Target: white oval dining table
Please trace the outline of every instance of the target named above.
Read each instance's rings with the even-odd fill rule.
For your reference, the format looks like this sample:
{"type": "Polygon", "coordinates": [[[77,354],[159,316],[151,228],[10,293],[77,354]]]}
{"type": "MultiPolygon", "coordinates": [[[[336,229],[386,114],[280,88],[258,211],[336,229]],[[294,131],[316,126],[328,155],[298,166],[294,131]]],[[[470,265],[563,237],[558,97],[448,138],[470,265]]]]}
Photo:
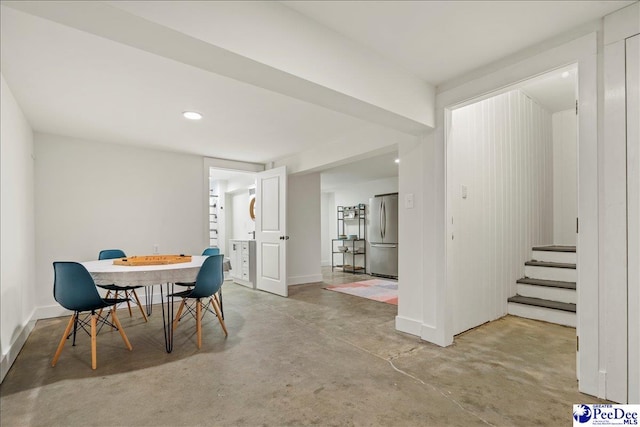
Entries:
{"type": "MultiPolygon", "coordinates": [[[[174,314],[173,299],[170,295],[174,293],[174,284],[195,282],[198,273],[207,256],[192,256],[190,262],[170,264],[137,266],[115,265],[112,259],[87,261],[81,263],[90,273],[96,284],[101,285],[114,284],[120,286],[142,286],[149,287],[155,285],[160,285],[162,313],[166,353],[171,353],[173,349],[173,332],[172,323],[174,314]],[[162,285],[165,285],[165,293],[162,292],[162,285]]],[[[152,302],[147,291],[147,303],[149,308],[152,302]]]]}

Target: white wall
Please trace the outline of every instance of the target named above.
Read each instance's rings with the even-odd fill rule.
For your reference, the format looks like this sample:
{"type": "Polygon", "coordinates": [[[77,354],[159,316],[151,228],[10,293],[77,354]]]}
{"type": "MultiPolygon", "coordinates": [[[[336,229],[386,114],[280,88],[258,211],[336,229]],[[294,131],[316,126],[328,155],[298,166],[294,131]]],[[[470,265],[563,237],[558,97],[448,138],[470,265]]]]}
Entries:
{"type": "Polygon", "coordinates": [[[331,266],[331,259],[332,253],[331,244],[331,240],[336,233],[335,202],[335,194],[332,192],[321,192],[321,257],[323,266],[331,266]]]}
{"type": "Polygon", "coordinates": [[[320,247],[321,249],[321,207],[320,176],[319,172],[302,175],[288,175],[287,180],[287,215],[286,234],[291,237],[287,242],[287,284],[292,285],[322,281],[320,247]]]}
{"type": "Polygon", "coordinates": [[[553,145],[553,243],[561,245],[576,245],[577,194],[577,121],[575,109],[552,113],[553,145]]]}
{"type": "MultiPolygon", "coordinates": [[[[369,214],[369,199],[378,194],[385,194],[398,192],[398,176],[360,183],[347,183],[339,189],[323,194],[332,194],[333,196],[326,196],[322,198],[322,202],[333,203],[328,206],[323,206],[322,210],[327,217],[323,219],[323,224],[329,228],[322,231],[322,244],[323,252],[322,256],[323,260],[328,260],[327,265],[331,265],[331,239],[338,238],[337,221],[337,206],[355,206],[361,203],[365,204],[367,207],[366,213],[369,214]]],[[[345,234],[358,234],[358,221],[349,221],[345,223],[345,234]]],[[[367,216],[364,233],[368,233],[368,229],[369,221],[367,216]]],[[[367,254],[369,251],[369,243],[368,235],[364,235],[367,239],[367,254]]],[[[367,257],[367,273],[369,270],[369,261],[367,257]]]]}
{"type": "MultiPolygon", "coordinates": [[[[626,40],[626,72],[627,140],[627,202],[628,222],[627,226],[628,234],[628,260],[640,260],[640,123],[637,119],[640,115],[640,34],[626,40]]],[[[628,266],[628,320],[629,384],[628,402],[633,403],[640,403],[640,264],[632,261],[628,266]]]]}
{"type": "Polygon", "coordinates": [[[1,189],[0,216],[0,233],[1,237],[0,260],[0,348],[1,352],[0,371],[0,381],[2,381],[33,327],[35,323],[32,318],[36,306],[35,273],[34,167],[33,152],[34,148],[33,133],[30,126],[22,112],[4,78],[0,75],[1,84],[0,93],[1,102],[0,107],[0,185],[1,189]]]}
{"type": "Polygon", "coordinates": [[[38,317],[56,316],[61,312],[52,295],[53,273],[52,262],[56,260],[94,260],[102,248],[120,248],[129,254],[150,254],[157,243],[160,253],[200,253],[208,242],[208,237],[203,231],[202,224],[206,223],[205,193],[201,157],[87,141],[36,133],[35,140],[36,157],[35,178],[36,210],[36,272],[38,317]]]}
{"type": "MultiPolygon", "coordinates": [[[[634,174],[638,173],[638,77],[640,50],[640,44],[637,36],[640,32],[640,3],[635,3],[606,17],[604,23],[603,76],[603,123],[599,149],[598,175],[601,192],[599,202],[600,219],[599,230],[600,261],[599,308],[600,346],[598,395],[619,402],[640,403],[640,325],[637,314],[640,310],[638,295],[638,233],[637,196],[639,192],[634,174]]],[[[580,215],[580,237],[583,230],[583,221],[580,215]]]]}
{"type": "Polygon", "coordinates": [[[444,264],[444,255],[438,260],[436,247],[443,242],[442,235],[429,234],[435,227],[434,208],[438,205],[437,192],[444,187],[444,180],[438,183],[434,173],[430,173],[442,163],[443,156],[438,156],[431,134],[414,141],[399,143],[398,150],[400,160],[399,169],[399,222],[398,226],[399,238],[399,280],[402,284],[398,289],[398,313],[395,324],[398,330],[416,335],[426,340],[443,345],[450,344],[435,336],[439,330],[436,323],[436,299],[432,297],[426,300],[425,295],[432,295],[436,293],[438,266],[444,264]],[[408,194],[414,198],[414,208],[407,208],[403,201],[408,194]]]}
{"type": "Polygon", "coordinates": [[[452,238],[448,244],[449,281],[453,290],[453,327],[456,334],[507,314],[507,297],[515,295],[515,281],[523,276],[525,261],[531,259],[531,246],[553,243],[553,157],[551,115],[519,90],[515,90],[452,111],[452,126],[447,142],[448,156],[448,195],[451,220],[449,225],[452,238]],[[463,185],[467,192],[466,199],[463,194],[463,185]]]}

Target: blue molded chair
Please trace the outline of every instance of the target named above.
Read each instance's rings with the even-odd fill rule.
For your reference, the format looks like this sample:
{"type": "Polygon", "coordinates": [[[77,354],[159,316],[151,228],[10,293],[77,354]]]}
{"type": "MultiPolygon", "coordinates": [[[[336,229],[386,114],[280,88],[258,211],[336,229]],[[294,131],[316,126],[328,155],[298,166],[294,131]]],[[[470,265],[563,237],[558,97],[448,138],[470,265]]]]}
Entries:
{"type": "Polygon", "coordinates": [[[219,302],[217,295],[223,282],[223,255],[212,255],[205,260],[197,276],[195,285],[190,289],[172,294],[170,296],[183,298],[173,323],[173,330],[177,328],[178,323],[182,318],[182,313],[186,305],[188,311],[196,318],[197,345],[201,349],[202,341],[202,317],[207,311],[216,315],[225,335],[229,336],[219,306],[219,302]],[[186,304],[188,299],[195,299],[195,308],[186,304]],[[203,306],[203,300],[207,303],[203,306]],[[205,311],[203,314],[203,307],[205,311]],[[212,307],[213,311],[209,308],[212,307]]]}
{"type": "MultiPolygon", "coordinates": [[[[132,347],[116,315],[115,305],[125,301],[125,299],[104,299],[100,297],[93,279],[90,274],[83,265],[75,262],[53,262],[55,276],[54,283],[54,298],[63,307],[73,312],[52,361],[52,366],[56,365],[66,341],[71,334],[72,327],[78,325],[91,336],[92,369],[97,369],[96,343],[97,329],[97,323],[106,324],[118,330],[127,348],[132,351],[132,347]],[[112,307],[105,317],[96,312],[107,307],[112,307]],[[81,312],[91,312],[84,320],[79,318],[81,312]],[[108,321],[109,313],[112,317],[113,323],[108,321]],[[89,325],[91,330],[86,330],[89,325]]],[[[75,327],[74,329],[74,341],[75,339],[75,327]]]]}
{"type": "MultiPolygon", "coordinates": [[[[113,284],[107,285],[96,285],[107,290],[106,299],[114,292],[114,297],[118,299],[118,293],[123,292],[125,296],[130,316],[132,316],[132,312],[130,302],[133,299],[139,308],[146,323],[148,321],[147,316],[141,304],[135,289],[141,288],[144,286],[121,286],[113,284]]],[[[125,252],[119,249],[108,249],[100,251],[98,259],[101,260],[111,259],[126,258],[125,252]]]]}
{"type": "Polygon", "coordinates": [[[220,249],[217,247],[210,247],[208,248],[207,248],[202,252],[202,256],[220,255],[220,249]]]}
{"type": "MultiPolygon", "coordinates": [[[[202,256],[206,256],[219,255],[221,250],[217,247],[208,247],[202,252],[202,256]]],[[[220,287],[218,293],[221,315],[222,313],[222,319],[224,319],[223,301],[222,294],[222,287],[220,287]]],[[[195,284],[195,282],[177,282],[176,285],[193,287],[195,284]]],[[[222,269],[222,279],[224,283],[224,272],[222,269]]]]}

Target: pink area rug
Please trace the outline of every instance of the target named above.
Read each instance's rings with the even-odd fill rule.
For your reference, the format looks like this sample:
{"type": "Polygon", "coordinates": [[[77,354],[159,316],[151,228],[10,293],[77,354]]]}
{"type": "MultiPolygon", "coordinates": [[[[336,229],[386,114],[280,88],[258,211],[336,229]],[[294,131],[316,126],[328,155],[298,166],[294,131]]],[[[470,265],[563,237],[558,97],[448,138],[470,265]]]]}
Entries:
{"type": "Polygon", "coordinates": [[[339,292],[394,305],[398,305],[398,283],[395,281],[380,279],[372,279],[369,280],[338,285],[331,285],[323,288],[329,290],[339,292]]]}

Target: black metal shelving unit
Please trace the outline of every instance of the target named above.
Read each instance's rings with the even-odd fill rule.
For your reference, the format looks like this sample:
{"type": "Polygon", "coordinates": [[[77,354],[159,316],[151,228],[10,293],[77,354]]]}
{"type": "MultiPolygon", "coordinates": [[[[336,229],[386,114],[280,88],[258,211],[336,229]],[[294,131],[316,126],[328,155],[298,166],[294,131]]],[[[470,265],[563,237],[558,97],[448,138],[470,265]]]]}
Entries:
{"type": "Polygon", "coordinates": [[[332,239],[332,272],[335,268],[339,268],[346,272],[357,273],[366,273],[366,204],[359,204],[355,206],[337,206],[337,239],[332,239]],[[351,228],[354,232],[357,226],[357,234],[353,234],[351,239],[347,233],[351,228]],[[346,251],[341,251],[337,249],[341,246],[346,247],[346,251]]]}

